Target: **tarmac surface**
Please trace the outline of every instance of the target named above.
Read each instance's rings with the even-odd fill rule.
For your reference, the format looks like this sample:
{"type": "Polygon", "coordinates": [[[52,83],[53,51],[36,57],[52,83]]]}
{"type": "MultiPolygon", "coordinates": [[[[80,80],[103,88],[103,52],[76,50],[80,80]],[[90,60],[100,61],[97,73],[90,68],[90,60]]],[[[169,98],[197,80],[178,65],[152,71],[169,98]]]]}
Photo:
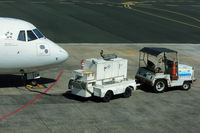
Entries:
{"type": "Polygon", "coordinates": [[[139,0],[136,2],[131,2],[123,0],[29,0],[0,0],[0,17],[11,17],[23,19],[32,23],[42,31],[46,37],[56,42],[69,52],[70,56],[68,60],[64,63],[59,65],[55,68],[41,72],[41,76],[40,83],[46,86],[46,88],[40,89],[25,88],[23,81],[19,75],[0,75],[0,132],[5,133],[32,133],[36,132],[41,133],[65,132],[76,133],[99,133],[148,132],[159,132],[196,133],[200,131],[200,81],[200,44],[200,2],[197,0],[139,0]],[[71,77],[71,71],[80,68],[80,60],[95,57],[100,57],[99,52],[103,49],[105,53],[115,53],[120,57],[128,59],[128,78],[133,78],[138,68],[138,51],[145,46],[160,47],[165,47],[179,51],[179,59],[180,63],[190,65],[195,67],[195,76],[197,80],[189,91],[183,91],[178,88],[170,88],[166,92],[159,94],[154,93],[148,86],[143,86],[134,91],[130,98],[121,98],[121,96],[116,97],[108,103],[101,102],[101,99],[95,98],[85,99],[71,95],[68,89],[68,82],[71,77]],[[55,82],[55,80],[61,72],[64,72],[53,88],[41,96],[42,93],[55,82]],[[10,116],[2,119],[6,115],[10,116]],[[12,111],[16,111],[11,115],[12,111]],[[34,99],[39,97],[36,101],[34,99]]]}
{"type": "Polygon", "coordinates": [[[200,2],[197,0],[142,0],[126,4],[127,0],[50,0],[0,0],[0,17],[10,17],[19,18],[30,22],[37,26],[43,34],[55,42],[64,43],[200,43],[199,33],[200,35],[200,2]]]}
{"type": "MultiPolygon", "coordinates": [[[[64,72],[61,78],[54,87],[34,102],[28,106],[8,117],[0,121],[0,131],[6,133],[24,133],[43,132],[47,133],[58,132],[74,132],[95,133],[99,132],[104,133],[141,132],[199,132],[200,116],[199,111],[200,113],[200,84],[198,80],[200,77],[200,59],[200,47],[196,44],[187,44],[183,45],[171,44],[162,44],[162,47],[170,48],[178,51],[180,63],[191,65],[196,68],[196,72],[195,72],[197,80],[189,91],[183,91],[178,88],[172,88],[163,93],[159,94],[153,93],[151,88],[144,86],[133,92],[131,98],[121,98],[121,96],[116,97],[108,103],[101,102],[101,99],[93,98],[85,99],[71,95],[67,86],[72,70],[80,68],[80,60],[83,59],[95,57],[100,57],[99,53],[102,48],[107,53],[115,53],[120,57],[128,59],[128,77],[133,79],[138,67],[138,51],[145,46],[149,46],[158,47],[158,45],[152,44],[118,44],[113,45],[103,44],[71,44],[59,44],[70,53],[70,58],[64,63],[53,69],[41,72],[41,76],[43,77],[40,82],[49,87],[56,79],[60,72],[64,72]]],[[[19,76],[9,75],[3,75],[0,79],[1,80],[0,95],[0,118],[8,114],[30,102],[43,92],[48,88],[40,89],[32,89],[23,87],[23,83],[19,76]]]]}

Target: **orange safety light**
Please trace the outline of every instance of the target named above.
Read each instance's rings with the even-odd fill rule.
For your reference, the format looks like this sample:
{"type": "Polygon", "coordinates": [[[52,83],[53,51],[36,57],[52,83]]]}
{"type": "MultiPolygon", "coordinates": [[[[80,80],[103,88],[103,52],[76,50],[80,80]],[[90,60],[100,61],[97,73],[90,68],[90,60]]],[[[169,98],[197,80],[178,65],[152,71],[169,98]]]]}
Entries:
{"type": "Polygon", "coordinates": [[[84,69],[85,64],[83,63],[85,63],[84,60],[82,60],[80,61],[81,65],[81,69],[84,69]]]}

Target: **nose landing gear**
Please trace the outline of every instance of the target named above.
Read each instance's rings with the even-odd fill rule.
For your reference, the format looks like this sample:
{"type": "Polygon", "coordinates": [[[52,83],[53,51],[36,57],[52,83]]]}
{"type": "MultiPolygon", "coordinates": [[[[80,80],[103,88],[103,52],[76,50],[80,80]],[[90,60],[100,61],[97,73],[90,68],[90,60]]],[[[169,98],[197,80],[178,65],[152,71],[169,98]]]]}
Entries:
{"type": "Polygon", "coordinates": [[[44,88],[44,86],[38,83],[38,79],[40,79],[40,75],[39,72],[34,72],[30,73],[24,73],[24,79],[26,87],[33,88],[44,88]]]}

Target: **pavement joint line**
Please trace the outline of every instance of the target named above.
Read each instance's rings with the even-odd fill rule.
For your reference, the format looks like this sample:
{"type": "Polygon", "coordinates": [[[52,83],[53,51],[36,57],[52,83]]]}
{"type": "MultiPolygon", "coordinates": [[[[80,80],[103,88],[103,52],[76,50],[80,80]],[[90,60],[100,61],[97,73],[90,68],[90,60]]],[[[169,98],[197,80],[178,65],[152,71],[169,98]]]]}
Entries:
{"type": "Polygon", "coordinates": [[[52,131],[47,124],[40,116],[35,110],[35,113],[40,121],[42,122],[40,123],[44,123],[43,124],[47,129],[49,132],[53,132],[52,131]]]}
{"type": "Polygon", "coordinates": [[[137,9],[136,9],[129,7],[128,8],[126,7],[124,8],[135,11],[141,13],[152,16],[162,19],[174,22],[185,25],[187,25],[187,26],[195,28],[200,29],[200,26],[198,26],[191,24],[181,21],[173,19],[158,15],[148,12],[137,9]]]}

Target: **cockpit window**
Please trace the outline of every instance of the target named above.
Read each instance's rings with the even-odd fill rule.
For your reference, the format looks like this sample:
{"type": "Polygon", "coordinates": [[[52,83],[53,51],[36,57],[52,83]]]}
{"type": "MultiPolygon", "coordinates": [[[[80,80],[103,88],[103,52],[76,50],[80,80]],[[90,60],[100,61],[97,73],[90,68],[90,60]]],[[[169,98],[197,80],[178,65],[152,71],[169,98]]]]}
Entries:
{"type": "Polygon", "coordinates": [[[36,37],[40,38],[44,37],[41,32],[37,29],[34,29],[33,32],[38,36],[36,37]]]}
{"type": "Polygon", "coordinates": [[[30,30],[28,31],[27,32],[28,41],[36,40],[37,38],[34,33],[30,30]]]}
{"type": "Polygon", "coordinates": [[[20,31],[18,37],[17,41],[18,40],[23,41],[26,41],[25,31],[20,31]]]}

